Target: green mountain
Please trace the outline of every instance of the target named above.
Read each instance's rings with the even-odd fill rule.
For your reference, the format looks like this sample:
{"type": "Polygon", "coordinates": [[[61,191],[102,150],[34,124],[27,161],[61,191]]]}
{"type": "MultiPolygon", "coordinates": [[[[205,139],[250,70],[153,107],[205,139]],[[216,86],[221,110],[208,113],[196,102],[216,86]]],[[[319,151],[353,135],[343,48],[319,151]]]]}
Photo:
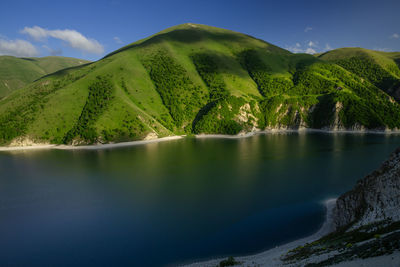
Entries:
{"type": "Polygon", "coordinates": [[[40,58],[19,58],[11,56],[0,56],[0,99],[14,90],[19,89],[39,78],[50,73],[63,69],[87,63],[90,63],[84,60],[72,58],[64,57],[52,56],[40,58]]]}
{"type": "MultiPolygon", "coordinates": [[[[341,129],[396,129],[400,127],[400,106],[388,93],[390,88],[388,78],[381,73],[374,79],[366,79],[363,72],[358,72],[344,64],[333,62],[340,59],[328,58],[328,53],[317,57],[305,54],[295,54],[263,41],[244,34],[208,26],[188,23],[176,26],[122,48],[96,62],[65,70],[44,77],[0,101],[0,143],[16,145],[28,142],[42,142],[74,144],[116,142],[171,135],[211,133],[228,134],[268,129],[306,128],[341,129]]],[[[375,60],[395,79],[399,70],[398,66],[375,60]]],[[[395,53],[391,62],[398,62],[395,53]]]]}

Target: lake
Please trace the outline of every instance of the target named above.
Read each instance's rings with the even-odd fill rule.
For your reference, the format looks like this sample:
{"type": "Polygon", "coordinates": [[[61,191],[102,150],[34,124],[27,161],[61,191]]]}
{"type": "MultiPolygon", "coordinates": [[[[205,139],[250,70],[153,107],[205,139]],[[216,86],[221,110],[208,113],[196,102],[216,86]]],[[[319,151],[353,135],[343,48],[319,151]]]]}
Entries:
{"type": "Polygon", "coordinates": [[[325,209],[322,201],[339,195],[352,188],[356,181],[378,167],[400,143],[400,135],[298,133],[258,135],[241,139],[202,139],[190,138],[136,146],[101,150],[47,150],[0,152],[0,265],[59,266],[84,265],[108,266],[117,265],[146,266],[173,265],[220,256],[252,254],[313,233],[323,224],[325,209]]]}

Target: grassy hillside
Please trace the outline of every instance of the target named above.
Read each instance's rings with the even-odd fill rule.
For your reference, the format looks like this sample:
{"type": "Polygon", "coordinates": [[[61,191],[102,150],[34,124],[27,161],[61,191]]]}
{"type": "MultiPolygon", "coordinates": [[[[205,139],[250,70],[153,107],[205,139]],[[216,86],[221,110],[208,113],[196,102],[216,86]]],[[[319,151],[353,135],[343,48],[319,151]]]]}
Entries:
{"type": "Polygon", "coordinates": [[[20,58],[9,56],[0,56],[0,99],[14,90],[19,89],[39,78],[50,73],[66,68],[88,63],[88,61],[73,58],[52,56],[40,58],[20,58]]]}
{"type": "Polygon", "coordinates": [[[376,51],[360,48],[342,48],[327,52],[319,56],[319,58],[339,65],[364,79],[368,80],[376,86],[387,92],[398,100],[400,99],[400,52],[386,52],[376,51]]]}
{"type": "Polygon", "coordinates": [[[122,48],[92,64],[64,70],[42,78],[23,89],[19,90],[0,101],[0,143],[17,145],[28,141],[72,144],[117,142],[142,139],[151,134],[159,137],[178,134],[219,133],[230,134],[268,128],[294,128],[305,127],[339,129],[392,129],[400,127],[400,105],[375,83],[340,65],[305,54],[295,54],[263,41],[241,33],[198,24],[183,24],[168,29],[122,48]]]}

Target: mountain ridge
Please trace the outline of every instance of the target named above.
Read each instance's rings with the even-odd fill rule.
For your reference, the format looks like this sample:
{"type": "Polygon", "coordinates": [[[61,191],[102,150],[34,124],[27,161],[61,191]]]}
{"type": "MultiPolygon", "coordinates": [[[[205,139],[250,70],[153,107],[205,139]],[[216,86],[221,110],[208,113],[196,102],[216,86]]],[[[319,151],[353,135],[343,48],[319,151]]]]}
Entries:
{"type": "MultiPolygon", "coordinates": [[[[295,54],[261,40],[236,32],[198,24],[184,24],[173,27],[124,47],[91,64],[62,70],[42,78],[0,101],[0,144],[6,145],[25,138],[39,143],[66,144],[86,144],[119,142],[141,140],[150,134],[159,137],[189,134],[235,134],[268,129],[293,129],[310,128],[336,130],[398,130],[400,126],[400,106],[391,93],[391,83],[397,84],[398,76],[386,76],[386,71],[374,80],[365,79],[353,65],[337,64],[325,55],[325,59],[306,54],[295,54]],[[381,83],[388,86],[379,89],[381,83]]],[[[365,71],[381,67],[373,62],[365,71]]]]}
{"type": "Polygon", "coordinates": [[[44,76],[62,69],[89,63],[87,60],[65,57],[54,56],[40,57],[16,57],[4,55],[0,57],[0,98],[4,97],[13,91],[22,88],[28,84],[44,76]]]}
{"type": "Polygon", "coordinates": [[[173,31],[197,30],[201,31],[205,31],[217,33],[222,33],[240,36],[247,37],[277,48],[285,51],[291,53],[286,50],[267,42],[264,40],[242,33],[230,30],[202,24],[192,23],[184,23],[167,28],[159,32],[131,43],[116,50],[110,53],[103,57],[103,59],[118,53],[137,46],[143,45],[145,42],[150,41],[155,38],[159,38],[173,31]]]}

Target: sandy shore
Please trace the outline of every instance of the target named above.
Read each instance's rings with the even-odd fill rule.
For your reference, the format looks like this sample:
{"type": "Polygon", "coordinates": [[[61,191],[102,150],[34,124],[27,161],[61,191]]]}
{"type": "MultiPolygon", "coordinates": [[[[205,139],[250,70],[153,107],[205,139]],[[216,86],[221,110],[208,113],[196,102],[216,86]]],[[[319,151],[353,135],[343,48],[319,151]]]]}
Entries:
{"type": "MultiPolygon", "coordinates": [[[[300,246],[303,246],[307,243],[311,243],[319,239],[332,231],[334,227],[333,223],[332,212],[336,203],[336,199],[329,199],[324,202],[327,210],[325,222],[321,228],[313,235],[300,239],[291,242],[254,255],[235,257],[235,261],[241,262],[236,266],[254,266],[277,267],[294,267],[303,266],[309,263],[317,262],[325,260],[332,255],[330,253],[311,256],[313,257],[295,263],[289,264],[282,262],[281,257],[291,250],[300,246]]],[[[339,267],[356,267],[360,266],[367,267],[385,266],[390,267],[398,267],[400,262],[400,251],[393,252],[395,253],[370,258],[362,259],[357,258],[349,261],[344,261],[332,266],[339,267]]],[[[197,267],[212,267],[219,266],[220,261],[228,259],[224,257],[201,262],[197,262],[182,266],[197,267]]]]}
{"type": "Polygon", "coordinates": [[[270,134],[274,134],[297,133],[315,133],[338,134],[381,134],[385,135],[396,134],[400,134],[400,131],[390,131],[368,130],[328,130],[320,129],[304,128],[299,129],[273,129],[269,130],[257,131],[245,133],[241,133],[237,135],[212,134],[203,134],[195,135],[196,138],[206,139],[207,138],[235,139],[245,138],[257,135],[270,134]]]}
{"type": "Polygon", "coordinates": [[[0,147],[0,151],[7,151],[30,150],[48,149],[71,150],[90,150],[109,149],[113,148],[126,147],[154,143],[175,140],[183,138],[183,136],[170,136],[166,137],[148,140],[141,140],[137,141],[125,142],[110,144],[104,144],[88,145],[80,146],[58,145],[51,144],[45,145],[19,146],[11,147],[0,147]]]}
{"type": "MultiPolygon", "coordinates": [[[[284,266],[280,258],[284,254],[288,252],[288,251],[306,243],[310,243],[321,238],[323,236],[331,232],[333,228],[332,211],[336,203],[336,199],[329,199],[324,202],[327,210],[326,219],[322,227],[314,234],[310,236],[297,240],[291,242],[274,248],[258,254],[247,256],[239,257],[235,257],[235,260],[241,262],[242,266],[284,266]]],[[[197,267],[213,267],[218,266],[219,262],[227,258],[220,258],[202,262],[197,262],[184,266],[197,267]]]]}
{"type": "Polygon", "coordinates": [[[233,135],[215,134],[201,134],[195,135],[196,138],[205,139],[209,138],[216,139],[214,138],[229,139],[236,139],[245,138],[261,134],[265,134],[268,132],[260,131],[258,132],[251,132],[243,134],[233,135]]]}
{"type": "Polygon", "coordinates": [[[69,150],[93,150],[106,149],[124,147],[154,143],[180,139],[184,137],[185,136],[168,136],[170,137],[165,137],[147,140],[141,140],[128,142],[124,142],[112,144],[99,144],[95,145],[77,146],[72,146],[60,145],[55,147],[56,149],[69,150]]]}
{"type": "MultiPolygon", "coordinates": [[[[237,139],[246,138],[257,135],[270,134],[302,133],[310,133],[345,134],[400,134],[400,131],[380,131],[368,130],[362,131],[340,130],[328,130],[305,128],[300,129],[274,129],[262,131],[257,131],[245,133],[241,133],[237,135],[209,134],[203,134],[195,135],[196,138],[203,139],[208,139],[206,138],[215,139],[237,139]]],[[[114,148],[123,147],[146,144],[165,141],[180,139],[186,136],[170,136],[168,137],[159,138],[148,140],[142,140],[127,142],[116,143],[106,144],[101,144],[77,146],[65,145],[45,144],[41,144],[26,146],[12,146],[0,147],[0,151],[10,151],[27,150],[50,149],[79,150],[93,150],[114,148]]]]}

